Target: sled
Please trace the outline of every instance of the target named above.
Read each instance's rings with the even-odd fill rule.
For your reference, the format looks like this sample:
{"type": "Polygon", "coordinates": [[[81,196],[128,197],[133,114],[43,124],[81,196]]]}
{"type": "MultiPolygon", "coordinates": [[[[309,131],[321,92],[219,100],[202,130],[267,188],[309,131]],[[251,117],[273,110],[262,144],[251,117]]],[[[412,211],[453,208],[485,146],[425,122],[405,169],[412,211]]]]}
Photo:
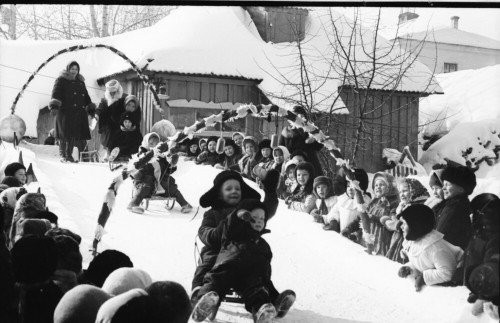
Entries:
{"type": "Polygon", "coordinates": [[[118,158],[112,161],[108,161],[109,167],[111,171],[117,170],[118,169],[128,164],[129,160],[128,158],[118,158]]]}
{"type": "Polygon", "coordinates": [[[165,203],[164,207],[168,210],[172,210],[175,204],[175,197],[169,197],[162,195],[153,195],[152,197],[148,198],[144,198],[142,202],[141,201],[141,206],[143,206],[145,210],[147,210],[149,206],[149,202],[152,201],[165,201],[165,203]]]}

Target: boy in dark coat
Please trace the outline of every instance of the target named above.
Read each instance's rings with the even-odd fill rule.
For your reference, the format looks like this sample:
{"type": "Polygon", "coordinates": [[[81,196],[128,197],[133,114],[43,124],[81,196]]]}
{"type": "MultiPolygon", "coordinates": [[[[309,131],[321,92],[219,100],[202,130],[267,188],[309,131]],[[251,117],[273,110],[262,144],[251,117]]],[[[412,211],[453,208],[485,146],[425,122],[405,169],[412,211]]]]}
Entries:
{"type": "MultiPolygon", "coordinates": [[[[269,285],[271,269],[272,252],[268,243],[261,236],[271,231],[266,229],[267,214],[265,205],[257,199],[248,199],[240,202],[237,208],[222,222],[222,234],[221,249],[217,257],[215,265],[204,277],[204,283],[198,294],[200,298],[193,311],[193,320],[200,322],[210,315],[217,305],[219,295],[225,295],[232,288],[241,295],[245,303],[245,308],[254,315],[254,322],[270,322],[277,314],[276,308],[271,302],[270,294],[265,287],[269,285]]],[[[293,299],[288,304],[287,312],[294,300],[295,294],[290,290],[293,299]]]]}
{"type": "Polygon", "coordinates": [[[113,134],[109,143],[109,147],[110,152],[109,161],[113,161],[117,159],[123,159],[127,160],[131,158],[132,154],[136,153],[143,139],[141,133],[137,129],[137,124],[134,123],[135,119],[130,112],[124,112],[120,119],[120,129],[113,134]]]}
{"type": "Polygon", "coordinates": [[[472,235],[472,227],[470,217],[471,210],[468,197],[473,191],[476,185],[476,178],[474,172],[465,166],[447,166],[444,170],[441,177],[443,183],[444,205],[440,213],[435,215],[437,216],[436,230],[444,234],[444,239],[452,244],[460,247],[465,250],[472,235]]]}
{"type": "Polygon", "coordinates": [[[75,141],[80,140],[87,140],[91,139],[87,116],[87,110],[90,114],[95,108],[95,104],[92,103],[84,82],[84,78],[80,73],[80,66],[75,60],[68,64],[66,68],[56,80],[52,92],[52,97],[49,103],[49,108],[51,111],[51,115],[56,115],[55,130],[55,137],[60,140],[59,151],[61,158],[61,162],[75,162],[72,156],[75,141]]]}
{"type": "Polygon", "coordinates": [[[208,138],[207,143],[207,150],[201,152],[196,158],[195,163],[198,164],[214,166],[218,161],[219,159],[219,155],[216,151],[217,142],[218,138],[216,136],[212,136],[208,138]]]}
{"type": "Polygon", "coordinates": [[[233,169],[238,167],[238,161],[243,156],[239,153],[239,148],[236,144],[232,139],[226,139],[224,149],[224,153],[219,155],[219,159],[218,163],[213,166],[217,168],[225,170],[233,169]]]}

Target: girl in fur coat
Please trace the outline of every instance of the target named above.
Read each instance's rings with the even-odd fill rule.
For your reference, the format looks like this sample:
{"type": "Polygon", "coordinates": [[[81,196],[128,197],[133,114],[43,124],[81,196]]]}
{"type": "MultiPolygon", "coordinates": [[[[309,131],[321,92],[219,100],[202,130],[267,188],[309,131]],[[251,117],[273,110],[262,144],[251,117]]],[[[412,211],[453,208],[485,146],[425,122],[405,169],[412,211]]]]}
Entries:
{"type": "Polygon", "coordinates": [[[361,213],[361,220],[363,232],[363,240],[369,254],[386,255],[390,244],[392,233],[379,221],[385,216],[393,217],[396,213],[396,209],[399,203],[398,193],[394,177],[387,173],[379,172],[374,175],[372,185],[372,189],[374,194],[374,198],[367,207],[366,211],[361,213]]]}
{"type": "Polygon", "coordinates": [[[290,196],[285,199],[285,203],[289,209],[297,211],[304,212],[309,214],[315,206],[315,201],[316,199],[313,193],[313,186],[315,170],[312,164],[308,162],[302,162],[298,163],[294,171],[295,178],[298,184],[290,196]]]}
{"type": "Polygon", "coordinates": [[[403,235],[405,239],[403,243],[403,252],[410,261],[399,269],[398,275],[403,278],[409,277],[413,278],[416,291],[420,291],[424,285],[433,285],[445,283],[451,281],[453,275],[458,266],[462,263],[464,253],[461,248],[453,245],[443,239],[443,234],[433,229],[435,224],[435,218],[431,209],[425,205],[419,204],[409,205],[401,214],[402,228],[403,235]]]}

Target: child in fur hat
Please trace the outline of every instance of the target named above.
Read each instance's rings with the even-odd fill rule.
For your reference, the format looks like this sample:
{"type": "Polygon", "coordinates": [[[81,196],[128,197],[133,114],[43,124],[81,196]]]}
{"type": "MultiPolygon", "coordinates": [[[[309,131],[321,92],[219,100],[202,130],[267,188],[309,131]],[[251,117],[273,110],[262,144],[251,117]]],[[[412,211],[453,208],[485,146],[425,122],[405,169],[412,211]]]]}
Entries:
{"type": "Polygon", "coordinates": [[[316,199],[313,193],[313,186],[315,170],[312,164],[308,162],[299,162],[295,168],[294,172],[295,178],[298,184],[295,188],[291,195],[285,199],[285,203],[289,209],[306,213],[310,213],[315,206],[315,201],[316,199]]]}
{"type": "Polygon", "coordinates": [[[201,150],[199,146],[199,139],[195,137],[194,137],[188,141],[187,148],[186,157],[183,159],[186,161],[191,161],[196,159],[201,152],[201,150]]]}
{"type": "Polygon", "coordinates": [[[243,139],[243,144],[242,142],[244,152],[244,156],[238,161],[239,170],[242,176],[255,182],[255,176],[253,173],[253,169],[257,164],[257,160],[256,160],[258,148],[257,140],[252,136],[248,136],[243,139]]]}
{"type": "Polygon", "coordinates": [[[337,202],[337,197],[334,193],[332,180],[325,176],[319,176],[314,179],[313,186],[313,194],[316,196],[315,207],[310,213],[312,215],[315,222],[324,224],[324,219],[333,207],[337,202]]]}
{"type": "Polygon", "coordinates": [[[441,178],[443,182],[443,192],[445,201],[440,213],[435,215],[437,216],[436,230],[444,234],[444,239],[453,244],[465,250],[469,241],[472,236],[472,226],[470,218],[471,209],[468,197],[473,191],[476,185],[476,178],[474,172],[470,169],[464,166],[447,166],[442,173],[441,178]]]}
{"type": "Polygon", "coordinates": [[[352,169],[356,183],[349,180],[343,171],[338,173],[346,178],[346,192],[338,197],[337,202],[325,218],[326,225],[322,229],[336,231],[341,233],[341,235],[355,242],[361,242],[362,231],[360,227],[360,213],[366,209],[371,200],[370,195],[366,192],[369,183],[368,174],[362,169],[352,169]]]}
{"type": "Polygon", "coordinates": [[[11,176],[17,179],[21,184],[22,185],[26,184],[27,177],[26,176],[26,167],[22,164],[17,162],[13,162],[5,167],[4,172],[5,176],[11,176]]]}
{"type": "Polygon", "coordinates": [[[57,305],[54,312],[54,323],[95,323],[99,308],[108,300],[112,297],[112,296],[95,286],[83,284],[73,288],[65,294],[57,305]]]}
{"type": "Polygon", "coordinates": [[[152,132],[145,135],[142,143],[139,149],[138,159],[133,159],[133,166],[137,171],[130,175],[134,180],[134,184],[135,188],[132,199],[127,208],[133,212],[140,214],[144,213],[144,209],[140,207],[142,200],[155,194],[158,195],[163,194],[170,197],[174,197],[181,207],[181,213],[188,213],[192,210],[192,206],[185,200],[182,194],[178,189],[174,179],[171,175],[177,168],[176,163],[178,158],[177,154],[169,155],[167,142],[161,143],[158,134],[152,132]]]}
{"type": "Polygon", "coordinates": [[[261,178],[269,168],[270,170],[274,161],[272,155],[271,143],[270,139],[263,139],[258,146],[258,150],[255,156],[255,160],[257,163],[252,169],[252,176],[259,185],[261,178]]]}
{"type": "Polygon", "coordinates": [[[417,179],[409,178],[403,178],[398,181],[398,188],[401,201],[396,210],[396,215],[389,217],[382,217],[380,221],[389,230],[393,232],[389,249],[385,257],[397,262],[404,263],[405,259],[402,258],[400,253],[404,239],[401,230],[401,222],[399,218],[400,213],[407,207],[414,204],[423,204],[429,197],[427,190],[417,179]]]}
{"type": "Polygon", "coordinates": [[[143,138],[141,133],[137,129],[137,125],[134,118],[130,112],[124,112],[120,118],[120,129],[115,131],[112,135],[109,144],[108,148],[110,152],[108,160],[111,162],[115,160],[129,160],[133,154],[137,152],[143,138]]]}
{"type": "Polygon", "coordinates": [[[199,154],[197,158],[196,156],[195,163],[198,165],[202,164],[203,165],[208,165],[213,166],[217,163],[219,159],[219,155],[216,151],[217,141],[218,141],[218,137],[214,136],[212,136],[207,139],[207,149],[199,154]]]}
{"type": "Polygon", "coordinates": [[[219,161],[214,167],[224,170],[234,169],[238,169],[238,161],[243,156],[239,153],[239,148],[232,139],[227,139],[225,142],[224,153],[219,155],[219,161]]]}
{"type": "MultiPolygon", "coordinates": [[[[202,286],[198,293],[199,300],[193,311],[193,319],[197,322],[201,322],[211,314],[218,305],[220,296],[226,295],[231,287],[244,299],[246,310],[253,314],[255,322],[270,322],[277,314],[277,309],[271,300],[269,293],[265,287],[271,284],[270,280],[272,252],[268,243],[262,238],[263,234],[270,232],[265,226],[268,218],[265,205],[257,199],[245,199],[240,202],[235,210],[230,213],[222,222],[222,233],[221,248],[213,268],[205,275],[202,286]]],[[[279,310],[283,310],[282,306],[286,305],[285,315],[295,298],[295,292],[289,291],[290,301],[277,304],[279,310]]]]}
{"type": "Polygon", "coordinates": [[[444,283],[451,281],[453,274],[462,261],[464,253],[461,248],[453,245],[443,239],[443,234],[433,229],[435,224],[435,218],[431,209],[425,205],[419,204],[413,204],[404,209],[401,214],[402,230],[405,241],[403,243],[403,252],[410,261],[399,269],[398,275],[403,278],[410,277],[414,279],[416,291],[420,291],[424,285],[434,285],[444,283]]]}
{"type": "Polygon", "coordinates": [[[98,287],[102,287],[104,283],[108,276],[118,268],[127,267],[133,267],[133,263],[127,255],[120,251],[111,249],[107,249],[102,252],[95,257],[89,264],[88,268],[84,270],[82,274],[79,278],[80,283],[90,284],[94,285],[98,287]]]}
{"type": "MultiPolygon", "coordinates": [[[[31,218],[35,218],[39,212],[46,211],[46,200],[44,195],[40,193],[27,193],[18,198],[16,204],[12,220],[12,227],[11,225],[8,241],[10,248],[13,246],[17,232],[18,227],[17,223],[23,219],[31,218]]],[[[51,228],[49,227],[47,230],[51,228]]]]}
{"type": "MultiPolygon", "coordinates": [[[[196,269],[192,283],[192,289],[191,298],[194,304],[198,299],[197,294],[203,282],[204,275],[214,266],[216,259],[221,247],[222,231],[224,219],[235,209],[242,199],[260,199],[260,194],[247,184],[239,173],[231,170],[221,171],[215,178],[213,187],[200,197],[200,207],[211,207],[205,213],[200,227],[198,231],[198,236],[204,245],[200,254],[201,262],[196,269]]],[[[265,194],[264,203],[268,212],[268,219],[274,216],[278,203],[276,192],[276,186],[279,178],[272,177],[264,179],[264,190],[265,194]]],[[[279,294],[272,285],[267,288],[274,300],[279,294]]]]}
{"type": "Polygon", "coordinates": [[[381,255],[385,256],[389,248],[392,235],[392,232],[385,227],[380,220],[385,216],[393,217],[396,213],[396,209],[399,203],[398,191],[396,185],[394,177],[387,173],[379,172],[374,175],[372,186],[374,194],[374,198],[368,205],[366,210],[360,214],[363,231],[363,235],[364,243],[367,248],[367,253],[381,255]]]}

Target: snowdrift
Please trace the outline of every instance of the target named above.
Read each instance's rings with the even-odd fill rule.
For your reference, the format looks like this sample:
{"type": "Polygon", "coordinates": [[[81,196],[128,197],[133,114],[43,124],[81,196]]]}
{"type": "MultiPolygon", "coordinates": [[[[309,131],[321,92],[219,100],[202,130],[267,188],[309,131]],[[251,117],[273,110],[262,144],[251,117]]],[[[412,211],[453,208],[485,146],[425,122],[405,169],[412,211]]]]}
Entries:
{"type": "MultiPolygon", "coordinates": [[[[400,265],[383,257],[366,255],[361,246],[355,244],[330,231],[326,232],[307,215],[287,210],[285,204],[280,204],[277,214],[268,224],[272,232],[265,237],[273,249],[273,280],[279,290],[290,288],[297,292],[297,302],[283,322],[320,323],[340,322],[344,323],[373,322],[389,323],[412,322],[491,322],[485,314],[475,319],[470,313],[471,305],[466,303],[468,292],[466,288],[426,287],[420,294],[414,291],[411,281],[399,278],[396,273],[400,265]]],[[[122,186],[118,194],[116,207],[108,222],[101,247],[118,249],[128,254],[136,267],[148,271],[155,280],[176,280],[189,290],[195,267],[195,237],[205,210],[199,209],[197,216],[181,214],[177,204],[171,212],[165,210],[160,202],[152,202],[144,215],[133,214],[125,209],[131,195],[131,183],[128,179],[122,186]]],[[[82,236],[81,251],[87,264],[91,257],[88,248],[92,240],[103,196],[114,174],[110,172],[106,164],[83,163],[77,164],[61,164],[56,157],[43,153],[42,147],[35,153],[22,148],[25,161],[33,162],[42,192],[46,194],[49,208],[59,216],[60,225],[76,231],[82,236]]],[[[178,171],[173,175],[186,198],[196,209],[200,195],[210,188],[217,170],[208,166],[199,166],[180,160],[178,171]]],[[[253,322],[241,305],[223,304],[217,317],[217,322],[253,322]]],[[[10,149],[0,153],[6,156],[16,152],[5,143],[0,149],[10,149]]]]}

